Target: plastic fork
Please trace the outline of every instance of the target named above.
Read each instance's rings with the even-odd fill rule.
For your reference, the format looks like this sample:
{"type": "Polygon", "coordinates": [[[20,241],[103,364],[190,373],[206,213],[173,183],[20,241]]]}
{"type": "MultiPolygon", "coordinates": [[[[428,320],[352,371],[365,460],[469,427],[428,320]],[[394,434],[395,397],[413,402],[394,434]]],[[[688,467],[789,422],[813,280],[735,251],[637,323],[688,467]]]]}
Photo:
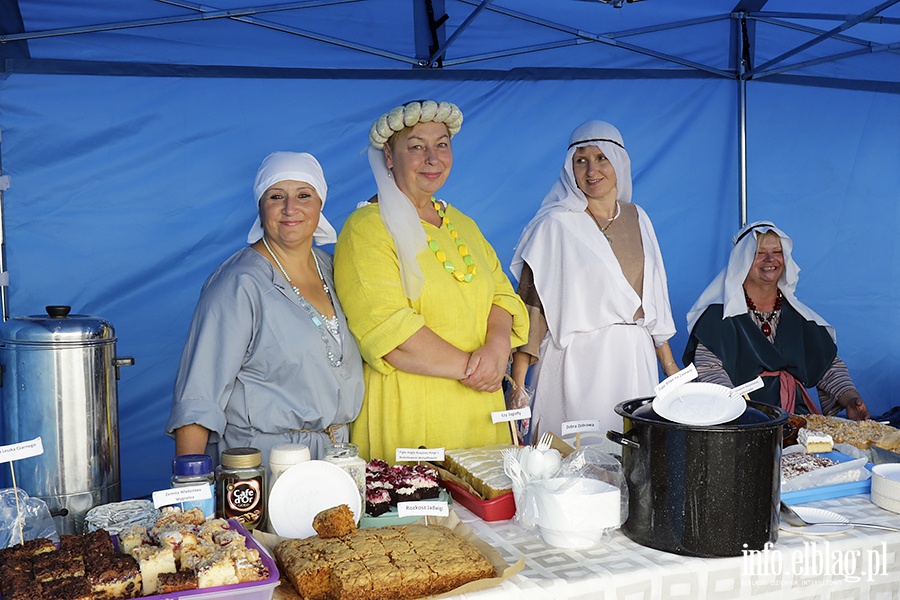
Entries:
{"type": "Polygon", "coordinates": [[[509,448],[505,448],[500,452],[503,459],[504,471],[519,488],[524,487],[526,480],[526,476],[519,461],[515,450],[509,448]]]}
{"type": "Polygon", "coordinates": [[[541,452],[546,452],[551,448],[553,439],[553,435],[549,432],[545,432],[540,438],[538,443],[535,448],[541,452]]]}

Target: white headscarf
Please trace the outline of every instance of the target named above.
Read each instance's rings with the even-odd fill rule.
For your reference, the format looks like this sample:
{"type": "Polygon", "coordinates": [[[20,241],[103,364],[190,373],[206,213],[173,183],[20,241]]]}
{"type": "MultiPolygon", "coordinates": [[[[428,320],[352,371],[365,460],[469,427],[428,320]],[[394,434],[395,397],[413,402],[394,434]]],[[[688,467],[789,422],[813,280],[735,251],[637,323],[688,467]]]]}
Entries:
{"type": "Polygon", "coordinates": [[[573,157],[577,148],[592,145],[598,147],[611,163],[616,174],[617,201],[632,202],[632,182],[630,157],[624,147],[624,141],[618,129],[606,121],[592,120],[584,123],[577,127],[570,136],[568,149],[559,178],[545,197],[535,215],[524,229],[517,244],[511,266],[511,271],[518,280],[521,276],[521,271],[523,262],[522,253],[536,226],[550,212],[559,211],[584,212],[588,205],[587,198],[577,185],[573,168],[573,157]]]}
{"type": "Polygon", "coordinates": [[[792,258],[792,240],[771,222],[759,221],[747,225],[737,232],[732,239],[733,246],[727,267],[721,271],[700,296],[687,315],[688,331],[691,332],[697,321],[706,309],[713,304],[723,304],[723,319],[749,312],[744,294],[743,284],[755,260],[759,236],[770,230],[779,236],[782,247],[784,263],[784,270],[778,281],[778,288],[792,307],[806,319],[826,328],[834,340],[835,334],[833,327],[819,315],[796,298],[794,294],[799,280],[799,267],[792,258]]]}
{"type": "MultiPolygon", "coordinates": [[[[264,232],[259,217],[259,203],[265,191],[275,183],[288,180],[304,182],[312,185],[321,199],[323,209],[327,194],[327,185],[322,168],[316,158],[307,153],[287,152],[283,151],[270,154],[262,162],[257,173],[253,189],[257,217],[247,237],[248,243],[252,244],[262,238],[264,232]]],[[[319,245],[334,243],[336,239],[336,231],[323,214],[320,212],[318,225],[313,235],[314,242],[319,245]]]]}
{"type": "Polygon", "coordinates": [[[415,300],[420,296],[424,283],[424,276],[417,260],[418,253],[426,249],[426,235],[417,211],[411,201],[399,188],[386,164],[383,147],[394,133],[421,122],[441,122],[446,125],[451,138],[459,131],[463,117],[457,106],[451,103],[426,100],[411,102],[396,108],[375,121],[370,131],[370,144],[367,151],[369,161],[378,189],[378,201],[381,219],[394,242],[397,253],[404,293],[410,300],[415,300]]]}

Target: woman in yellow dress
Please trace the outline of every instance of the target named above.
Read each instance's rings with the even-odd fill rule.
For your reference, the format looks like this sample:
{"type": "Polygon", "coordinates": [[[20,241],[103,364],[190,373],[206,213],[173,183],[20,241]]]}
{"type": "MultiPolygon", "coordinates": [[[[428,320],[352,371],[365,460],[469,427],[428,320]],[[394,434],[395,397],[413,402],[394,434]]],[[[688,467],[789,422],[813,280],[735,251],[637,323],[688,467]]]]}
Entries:
{"type": "Polygon", "coordinates": [[[337,293],[364,359],[365,396],[361,413],[351,427],[351,440],[359,445],[361,456],[395,462],[397,448],[462,448],[489,445],[511,440],[506,423],[493,424],[490,413],[506,408],[500,387],[512,349],[527,340],[528,322],[526,308],[513,289],[495,253],[474,222],[456,208],[434,197],[449,175],[453,159],[451,139],[460,129],[463,114],[451,103],[426,100],[407,103],[378,118],[370,130],[368,156],[378,187],[378,200],[358,209],[345,222],[335,248],[335,276],[337,293]]]}

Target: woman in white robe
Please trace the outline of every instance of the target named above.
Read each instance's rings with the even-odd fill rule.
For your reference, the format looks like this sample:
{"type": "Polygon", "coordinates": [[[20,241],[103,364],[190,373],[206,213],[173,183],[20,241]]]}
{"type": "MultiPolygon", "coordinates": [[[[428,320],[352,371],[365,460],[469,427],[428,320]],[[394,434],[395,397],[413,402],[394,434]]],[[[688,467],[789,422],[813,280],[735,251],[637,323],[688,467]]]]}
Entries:
{"type": "MultiPolygon", "coordinates": [[[[543,431],[561,435],[561,424],[568,421],[599,420],[602,432],[621,429],[622,419],[613,409],[622,401],[651,395],[659,380],[657,360],[667,376],[679,371],[667,341],[675,334],[663,261],[652,225],[645,211],[631,202],[632,183],[630,161],[619,130],[604,121],[588,121],[573,131],[560,177],[519,239],[510,269],[519,281],[519,292],[531,312],[532,331],[528,343],[514,352],[511,374],[517,390],[523,390],[529,366],[535,366],[530,383],[535,391],[532,419],[543,431]]],[[[514,391],[511,405],[519,405],[523,399],[514,391]]]]}

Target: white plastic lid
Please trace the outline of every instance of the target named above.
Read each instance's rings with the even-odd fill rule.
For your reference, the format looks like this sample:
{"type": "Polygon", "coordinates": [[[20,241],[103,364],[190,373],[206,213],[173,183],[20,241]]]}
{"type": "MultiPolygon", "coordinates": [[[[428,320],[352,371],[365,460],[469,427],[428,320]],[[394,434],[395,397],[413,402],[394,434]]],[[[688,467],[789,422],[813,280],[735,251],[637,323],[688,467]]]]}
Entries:
{"type": "Polygon", "coordinates": [[[275,446],[270,450],[269,459],[269,465],[281,465],[288,466],[309,460],[311,457],[309,449],[305,444],[284,443],[275,446]]]}

